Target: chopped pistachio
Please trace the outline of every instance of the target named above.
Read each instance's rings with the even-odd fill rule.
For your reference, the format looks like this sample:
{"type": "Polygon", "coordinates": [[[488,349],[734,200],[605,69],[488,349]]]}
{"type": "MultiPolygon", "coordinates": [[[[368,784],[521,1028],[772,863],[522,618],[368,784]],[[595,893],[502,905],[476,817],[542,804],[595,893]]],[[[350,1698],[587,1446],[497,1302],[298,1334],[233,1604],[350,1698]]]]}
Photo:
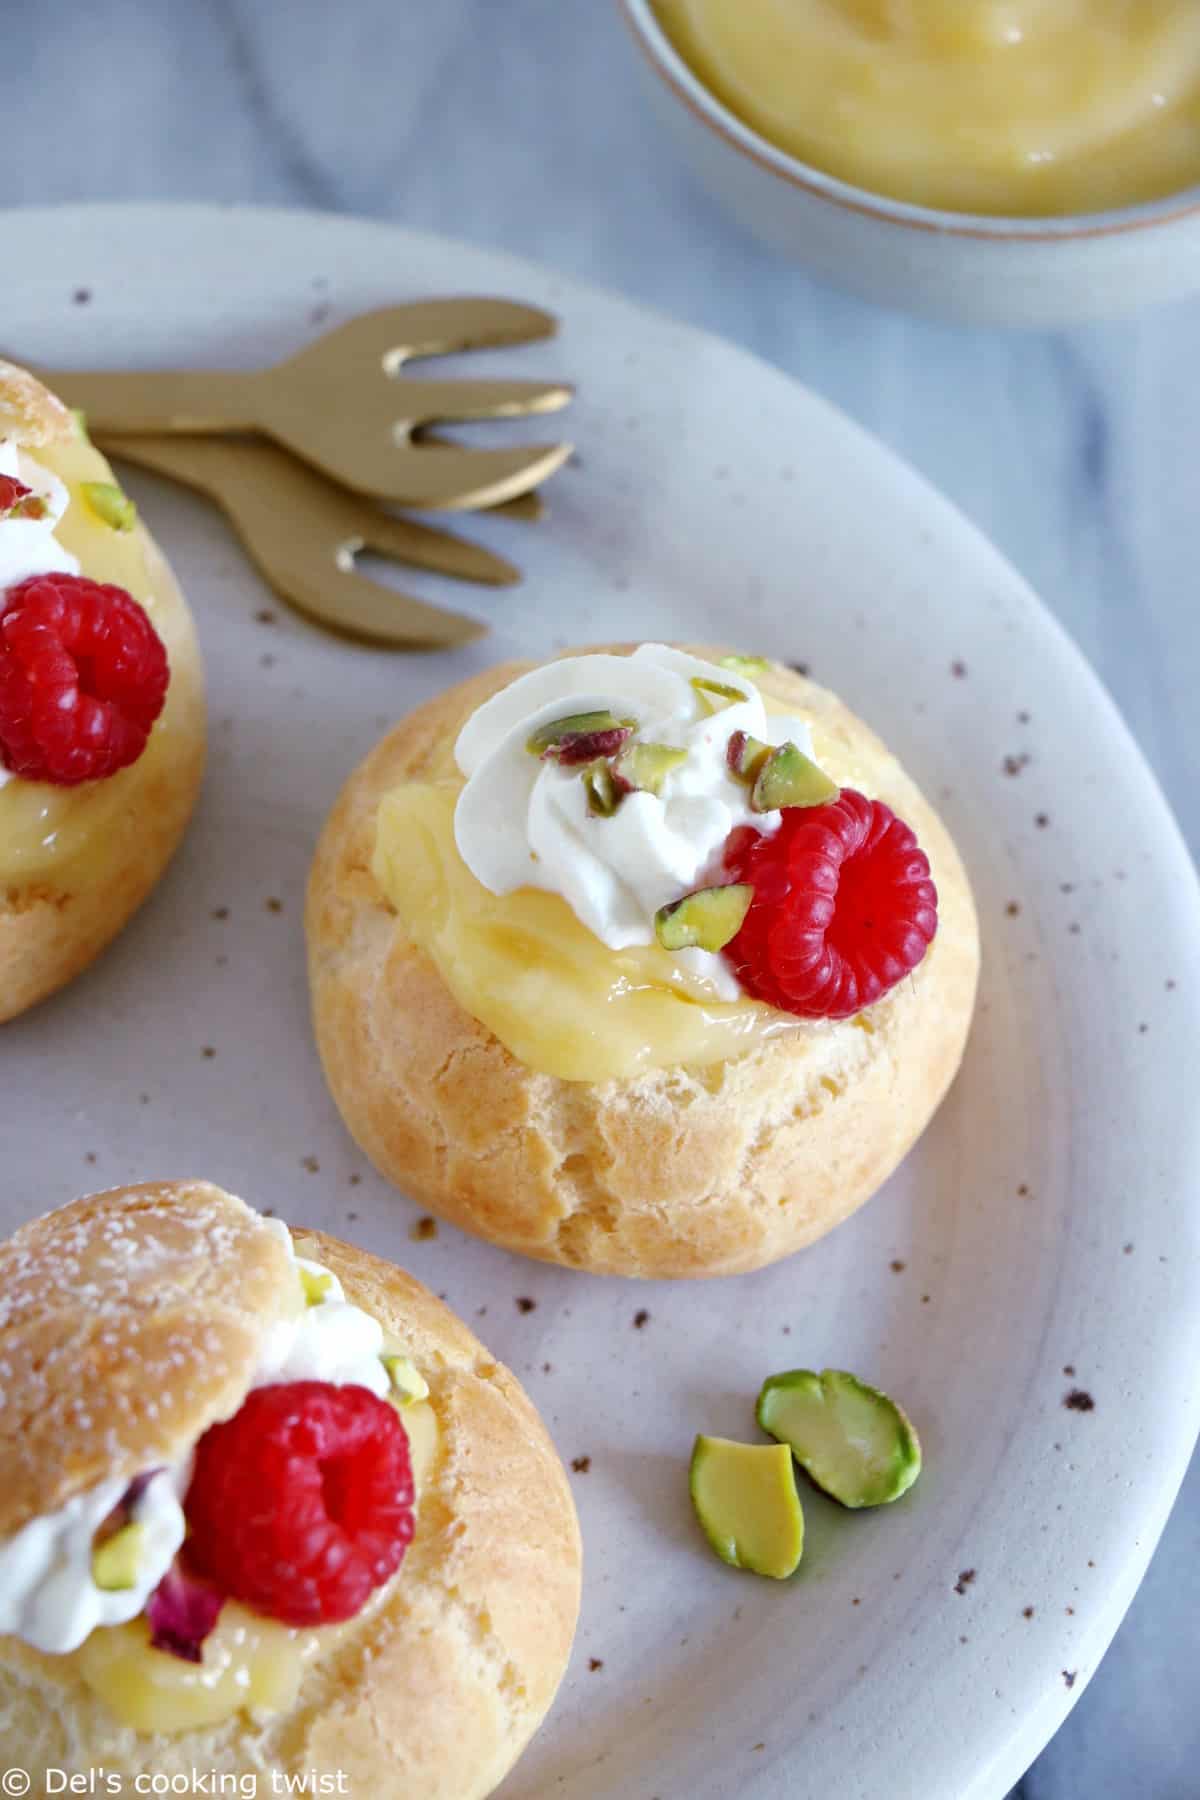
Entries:
{"type": "Polygon", "coordinates": [[[762,813],[788,807],[809,807],[835,800],[840,791],[836,783],[794,744],[788,742],[773,750],[758,772],[751,796],[751,810],[762,813]]]}
{"type": "Polygon", "coordinates": [[[731,654],[720,658],[720,666],[751,679],[761,675],[770,673],[772,666],[771,660],[755,655],[731,654]]]}
{"type": "Polygon", "coordinates": [[[306,1306],[311,1307],[321,1304],[332,1290],[333,1278],[329,1273],[300,1266],[299,1271],[300,1280],[306,1306]]]}
{"type": "Polygon", "coordinates": [[[772,747],[742,730],[732,732],[728,741],[726,755],[727,764],[734,777],[752,787],[765,763],[772,753],[772,747]]]}
{"type": "Polygon", "coordinates": [[[672,952],[695,946],[712,952],[720,950],[735,936],[745,918],[753,897],[753,888],[747,884],[729,884],[698,890],[660,909],[655,916],[656,937],[662,947],[672,952]]]}
{"type": "Polygon", "coordinates": [[[710,713],[716,713],[724,709],[726,705],[744,702],[747,696],[740,687],[718,682],[705,677],[696,676],[691,678],[690,684],[710,713]]]}
{"type": "Polygon", "coordinates": [[[146,1533],[145,1525],[133,1520],[93,1547],[91,1562],[92,1579],[96,1587],[104,1591],[121,1591],[133,1588],[137,1580],[139,1564],[144,1550],[146,1533]]]}
{"type": "Polygon", "coordinates": [[[384,1354],[382,1361],[393,1389],[400,1396],[402,1405],[407,1405],[426,1399],[429,1393],[429,1386],[410,1358],[401,1354],[384,1354]]]}
{"type": "Polygon", "coordinates": [[[790,1453],[783,1445],[748,1445],[702,1435],[696,1439],[690,1466],[689,1483],[694,1510],[711,1547],[725,1563],[776,1579],[787,1579],[798,1566],[803,1553],[804,1521],[790,1453]]]}
{"type": "Polygon", "coordinates": [[[618,776],[632,789],[658,795],[667,774],[687,760],[687,749],[657,743],[639,742],[625,745],[616,758],[615,769],[618,776]]]}
{"type": "Polygon", "coordinates": [[[921,1469],[921,1451],[917,1434],[901,1408],[886,1395],[846,1372],[826,1369],[819,1374],[808,1370],[792,1370],[768,1379],[761,1390],[755,1414],[761,1427],[787,1447],[815,1483],[845,1507],[854,1509],[890,1503],[901,1496],[916,1481],[921,1469]]]}
{"type": "Polygon", "coordinates": [[[611,817],[617,810],[624,793],[614,778],[612,766],[604,760],[599,760],[583,771],[582,779],[587,795],[589,814],[600,817],[611,817]]]}
{"type": "Polygon", "coordinates": [[[82,482],[80,486],[80,492],[90,510],[105,523],[118,532],[127,532],[132,530],[137,520],[136,505],[115,482],[82,482]]]}
{"type": "Polygon", "coordinates": [[[84,442],[90,442],[86,412],[80,408],[70,408],[71,414],[74,424],[77,439],[84,442]]]}
{"type": "Polygon", "coordinates": [[[580,763],[618,751],[635,728],[636,721],[618,719],[608,710],[566,716],[543,725],[526,740],[526,748],[529,753],[542,758],[553,757],[564,763],[580,763]]]}

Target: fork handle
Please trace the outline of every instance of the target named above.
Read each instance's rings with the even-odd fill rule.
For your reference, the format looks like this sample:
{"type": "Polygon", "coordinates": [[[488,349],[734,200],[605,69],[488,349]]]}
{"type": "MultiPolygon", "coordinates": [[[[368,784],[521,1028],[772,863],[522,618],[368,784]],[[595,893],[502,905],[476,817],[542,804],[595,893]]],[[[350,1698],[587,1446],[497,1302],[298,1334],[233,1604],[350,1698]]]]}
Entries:
{"type": "Polygon", "coordinates": [[[254,429],[254,374],[228,371],[140,371],[116,373],[77,371],[39,371],[50,387],[71,406],[83,410],[91,429],[135,434],[148,432],[199,433],[254,429]]]}

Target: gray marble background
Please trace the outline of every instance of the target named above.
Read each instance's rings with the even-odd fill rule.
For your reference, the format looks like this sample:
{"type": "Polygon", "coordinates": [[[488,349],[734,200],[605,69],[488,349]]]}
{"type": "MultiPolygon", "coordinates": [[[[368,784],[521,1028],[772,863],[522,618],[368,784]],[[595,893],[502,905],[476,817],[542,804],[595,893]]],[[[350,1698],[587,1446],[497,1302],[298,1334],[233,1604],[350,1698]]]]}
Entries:
{"type": "MultiPolygon", "coordinates": [[[[278,203],[377,215],[525,253],[738,339],[821,391],[904,454],[992,536],[1074,634],[1116,696],[1164,784],[1194,849],[1200,841],[1200,591],[1200,454],[1200,301],[1122,325],[1033,336],[975,332],[904,319],[822,289],[750,241],[696,190],[635,95],[629,46],[608,0],[76,0],[0,1],[0,109],[4,205],[128,198],[278,203]]],[[[1195,1464],[1147,1578],[1108,1656],[1060,1733],[1015,1791],[1026,1800],[1195,1800],[1200,1793],[1200,1469],[1195,1464]]]]}

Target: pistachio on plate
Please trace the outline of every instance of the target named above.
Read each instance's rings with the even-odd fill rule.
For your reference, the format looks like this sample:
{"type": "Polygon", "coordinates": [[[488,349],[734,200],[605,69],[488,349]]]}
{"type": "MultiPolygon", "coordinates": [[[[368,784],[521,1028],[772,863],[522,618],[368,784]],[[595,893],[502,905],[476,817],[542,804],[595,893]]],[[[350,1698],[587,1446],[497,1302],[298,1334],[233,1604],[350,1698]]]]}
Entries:
{"type": "Polygon", "coordinates": [[[916,1431],[900,1407],[885,1394],[845,1371],[827,1369],[821,1372],[792,1370],[767,1379],[761,1391],[755,1412],[761,1428],[789,1448],[814,1483],[847,1508],[857,1509],[889,1503],[900,1497],[916,1481],[921,1469],[921,1450],[916,1431]]]}
{"type": "Polygon", "coordinates": [[[690,1466],[689,1484],[693,1507],[707,1540],[720,1558],[731,1565],[777,1579],[785,1579],[796,1570],[803,1553],[804,1521],[790,1454],[784,1445],[746,1445],[730,1440],[701,1435],[696,1438],[690,1466]]]}

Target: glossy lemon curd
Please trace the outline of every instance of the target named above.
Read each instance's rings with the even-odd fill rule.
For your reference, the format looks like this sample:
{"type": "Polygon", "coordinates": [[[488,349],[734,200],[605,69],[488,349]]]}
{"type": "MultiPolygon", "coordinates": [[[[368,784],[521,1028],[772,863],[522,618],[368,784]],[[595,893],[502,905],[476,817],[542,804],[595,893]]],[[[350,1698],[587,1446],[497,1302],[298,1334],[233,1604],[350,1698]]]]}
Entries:
{"type": "MultiPolygon", "coordinates": [[[[288,1710],[295,1704],[306,1668],[318,1654],[326,1654],[358,1622],[307,1629],[290,1628],[260,1616],[234,1602],[227,1602],[203,1647],[203,1660],[195,1665],[153,1648],[144,1616],[124,1625],[97,1629],[71,1657],[81,1677],[120,1723],[142,1734],[173,1734],[219,1724],[241,1711],[262,1716],[288,1710]]],[[[402,1408],[418,1499],[439,1452],[436,1415],[428,1402],[416,1402],[402,1408]]]]}
{"type": "Polygon", "coordinates": [[[762,137],[817,168],[878,194],[946,210],[1008,216],[1046,216],[1102,211],[1169,195],[1200,181],[1200,7],[1195,0],[654,0],[657,16],[683,58],[717,97],[762,137]]]}
{"type": "MultiPolygon", "coordinates": [[[[429,955],[460,1005],[483,1024],[527,1067],[568,1081],[627,1079],[650,1069],[683,1065],[706,1066],[743,1053],[770,1036],[811,1030],[810,1024],[747,998],[723,1004],[690,977],[679,960],[656,944],[613,951],[583,925],[562,897],[530,888],[496,897],[467,869],[455,844],[453,818],[462,783],[447,756],[428,782],[405,784],[391,791],[380,806],[373,868],[376,878],[412,940],[429,955]]],[[[856,778],[843,747],[825,739],[814,725],[814,754],[837,781],[852,782],[856,778]]],[[[788,710],[764,693],[768,712],[788,710]]]]}
{"type": "MultiPolygon", "coordinates": [[[[102,844],[112,823],[130,802],[132,788],[148,772],[147,758],[159,763],[167,752],[176,712],[168,689],[167,703],[139,761],[108,779],[70,788],[16,778],[0,786],[0,902],[6,889],[54,878],[86,856],[90,843],[102,844]]],[[[185,610],[159,558],[148,556],[145,536],[140,527],[124,533],[101,521],[80,493],[80,483],[113,480],[107,460],[83,437],[75,441],[38,450],[34,460],[63,479],[70,493],[70,503],[54,534],[60,543],[79,560],[82,575],[124,588],[146,609],[167,649],[168,657],[190,629],[185,610]]]]}

